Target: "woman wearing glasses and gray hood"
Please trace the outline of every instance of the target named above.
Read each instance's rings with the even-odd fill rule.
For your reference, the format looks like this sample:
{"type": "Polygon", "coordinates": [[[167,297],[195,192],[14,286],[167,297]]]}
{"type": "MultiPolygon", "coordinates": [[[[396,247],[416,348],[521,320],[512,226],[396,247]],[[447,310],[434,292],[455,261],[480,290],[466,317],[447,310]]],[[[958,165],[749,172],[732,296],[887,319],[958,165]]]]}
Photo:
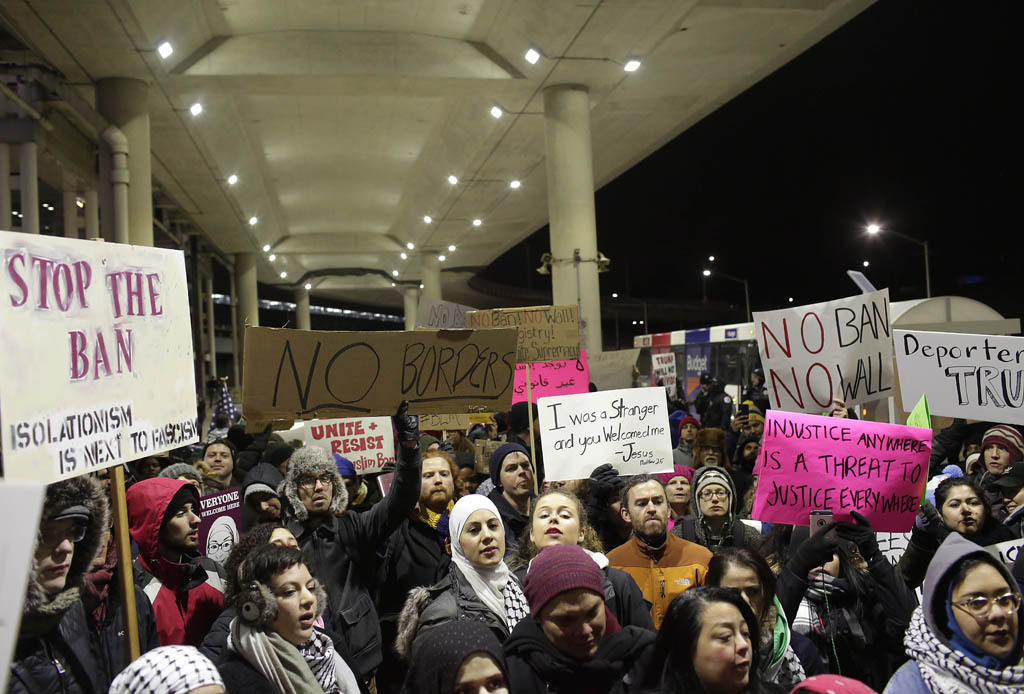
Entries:
{"type": "Polygon", "coordinates": [[[896,672],[884,690],[885,694],[940,694],[1024,692],[1024,670],[1020,627],[1021,619],[1021,596],[1016,582],[1007,568],[989,552],[956,533],[951,533],[939,548],[929,566],[924,583],[922,605],[915,610],[904,640],[906,651],[911,659],[896,672]]]}

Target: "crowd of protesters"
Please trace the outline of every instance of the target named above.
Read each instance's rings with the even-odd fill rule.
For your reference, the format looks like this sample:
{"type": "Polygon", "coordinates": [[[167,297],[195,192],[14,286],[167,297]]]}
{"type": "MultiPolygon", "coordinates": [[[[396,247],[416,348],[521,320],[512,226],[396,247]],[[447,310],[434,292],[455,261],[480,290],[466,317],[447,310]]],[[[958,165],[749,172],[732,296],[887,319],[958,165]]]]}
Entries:
{"type": "MultiPolygon", "coordinates": [[[[767,400],[761,370],[755,370],[737,405],[717,379],[705,373],[695,402],[675,402],[672,471],[623,478],[609,461],[594,460],[587,479],[545,481],[535,406],[518,403],[494,423],[454,432],[422,432],[404,403],[392,419],[396,454],[386,487],[342,456],[267,432],[251,432],[222,412],[214,417],[204,446],[126,465],[132,561],[120,560],[113,541],[107,472],[48,485],[8,685],[9,692],[77,694],[127,693],[284,694],[547,692],[594,694],[645,692],[740,694],[787,692],[907,693],[1024,692],[1021,588],[1024,560],[1009,568],[989,546],[1022,537],[1024,529],[1024,435],[1012,425],[958,421],[934,436],[927,490],[904,554],[883,553],[875,530],[859,512],[817,530],[750,520],[767,400]],[[199,552],[200,498],[235,487],[241,491],[242,534],[221,563],[199,552]],[[119,574],[131,570],[142,657],[129,664],[119,574]],[[494,441],[492,453],[481,460],[474,442],[494,441]]],[[[853,417],[856,411],[837,400],[823,416],[853,417]]]]}

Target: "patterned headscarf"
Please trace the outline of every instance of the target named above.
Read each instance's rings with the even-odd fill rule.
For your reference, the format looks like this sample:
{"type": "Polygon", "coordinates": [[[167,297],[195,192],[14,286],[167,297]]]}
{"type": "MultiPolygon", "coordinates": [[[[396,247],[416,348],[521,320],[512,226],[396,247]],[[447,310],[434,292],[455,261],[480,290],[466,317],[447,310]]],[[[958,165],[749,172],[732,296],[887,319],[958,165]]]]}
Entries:
{"type": "Polygon", "coordinates": [[[220,675],[214,664],[193,646],[162,646],[146,653],[134,661],[114,679],[108,694],[185,694],[201,687],[212,685],[224,686],[220,675]]]}

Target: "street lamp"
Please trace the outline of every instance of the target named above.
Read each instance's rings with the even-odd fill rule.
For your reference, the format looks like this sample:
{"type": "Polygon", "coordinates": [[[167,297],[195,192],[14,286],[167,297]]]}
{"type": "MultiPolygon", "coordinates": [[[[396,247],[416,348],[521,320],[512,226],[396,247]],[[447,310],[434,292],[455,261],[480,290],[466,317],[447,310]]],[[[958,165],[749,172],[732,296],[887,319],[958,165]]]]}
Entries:
{"type": "MultiPolygon", "coordinates": [[[[744,288],[746,307],[746,313],[748,322],[752,322],[752,315],[750,305],[748,280],[744,278],[739,278],[717,270],[716,274],[730,280],[743,284],[744,288]]],[[[704,269],[702,273],[704,277],[710,277],[713,273],[708,269],[704,269]]]]}
{"type": "MultiPolygon", "coordinates": [[[[923,247],[925,274],[925,281],[926,297],[931,298],[930,270],[929,257],[929,249],[927,240],[921,240],[894,230],[888,229],[885,232],[893,235],[908,241],[919,244],[923,247]]],[[[876,235],[883,230],[878,223],[870,223],[865,228],[866,232],[871,235],[876,235]]]]}

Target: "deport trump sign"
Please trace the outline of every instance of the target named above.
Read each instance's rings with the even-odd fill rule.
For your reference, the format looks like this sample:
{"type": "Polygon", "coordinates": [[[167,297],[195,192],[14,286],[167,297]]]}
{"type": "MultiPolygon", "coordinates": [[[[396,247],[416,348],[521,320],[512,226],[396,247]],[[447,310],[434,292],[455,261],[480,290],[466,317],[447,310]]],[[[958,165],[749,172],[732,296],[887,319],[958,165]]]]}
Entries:
{"type": "Polygon", "coordinates": [[[180,447],[198,440],[191,328],[183,254],[178,251],[0,231],[0,322],[3,332],[3,358],[0,362],[0,411],[4,474],[7,478],[48,483],[180,447]]]}
{"type": "Polygon", "coordinates": [[[904,410],[909,412],[922,394],[927,394],[931,414],[1017,424],[1024,424],[1024,339],[1015,337],[918,331],[896,331],[894,339],[904,410]]]}

